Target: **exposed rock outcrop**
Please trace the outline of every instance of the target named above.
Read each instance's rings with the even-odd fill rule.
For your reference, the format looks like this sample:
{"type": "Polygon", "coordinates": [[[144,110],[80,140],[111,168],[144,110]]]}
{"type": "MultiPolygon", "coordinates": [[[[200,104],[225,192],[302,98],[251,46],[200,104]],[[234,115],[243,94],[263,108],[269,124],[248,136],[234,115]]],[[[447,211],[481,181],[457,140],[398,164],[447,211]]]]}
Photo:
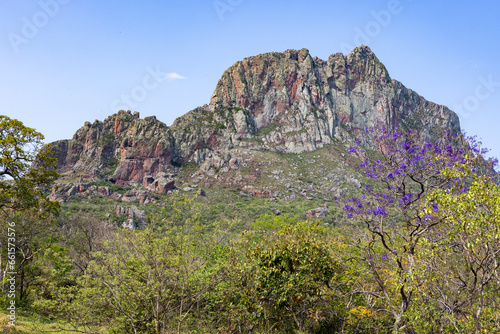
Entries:
{"type": "Polygon", "coordinates": [[[306,214],[307,218],[319,218],[324,217],[327,215],[328,211],[328,204],[326,204],[314,209],[308,210],[306,214]]]}
{"type": "Polygon", "coordinates": [[[447,108],[428,101],[399,82],[391,79],[385,67],[367,46],[360,46],[346,56],[339,53],[332,55],[325,61],[311,56],[307,50],[288,50],[283,53],[269,53],[247,58],[235,64],[224,72],[211,99],[209,109],[215,112],[230,109],[232,118],[224,125],[233,129],[244,138],[253,138],[260,134],[263,148],[292,153],[312,151],[332,142],[334,138],[343,140],[346,129],[362,129],[381,123],[391,126],[402,126],[423,129],[430,133],[444,129],[460,130],[458,116],[447,108]]]}
{"type": "MultiPolygon", "coordinates": [[[[391,127],[400,126],[419,129],[434,137],[445,130],[460,131],[458,116],[446,107],[430,102],[390,77],[385,67],[367,46],[360,46],[347,55],[333,54],[326,61],[310,55],[307,49],[262,54],[239,61],[225,71],[218,83],[209,104],[195,109],[180,117],[169,127],[154,117],[140,118],[138,112],[121,111],[103,121],[87,122],[71,139],[55,142],[53,146],[60,172],[69,178],[76,174],[84,174],[87,179],[96,180],[105,178],[118,185],[140,184],[153,191],[164,193],[174,189],[179,164],[190,161],[199,165],[198,176],[202,177],[239,168],[241,161],[231,155],[231,149],[240,148],[294,153],[309,152],[348,137],[348,129],[352,129],[355,135],[362,136],[360,130],[381,122],[391,127]]],[[[268,197],[273,194],[254,192],[256,196],[268,197]]],[[[78,193],[78,189],[68,188],[68,194],[78,193]]]]}
{"type": "Polygon", "coordinates": [[[124,227],[130,229],[136,229],[142,227],[146,222],[146,214],[144,210],[140,210],[135,206],[130,207],[122,206],[116,206],[116,214],[119,216],[126,216],[125,220],[122,225],[124,227]]]}

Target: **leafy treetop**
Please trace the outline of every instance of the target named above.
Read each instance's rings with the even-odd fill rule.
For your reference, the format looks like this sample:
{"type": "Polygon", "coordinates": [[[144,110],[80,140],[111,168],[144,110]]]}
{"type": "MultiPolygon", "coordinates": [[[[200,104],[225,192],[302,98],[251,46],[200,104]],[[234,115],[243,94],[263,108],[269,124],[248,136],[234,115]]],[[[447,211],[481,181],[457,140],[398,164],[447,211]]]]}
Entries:
{"type": "Polygon", "coordinates": [[[57,212],[58,208],[57,204],[49,201],[42,191],[50,185],[58,175],[55,169],[57,160],[51,156],[50,146],[44,146],[43,142],[44,136],[34,129],[25,126],[21,121],[0,115],[0,210],[6,212],[10,210],[16,211],[31,208],[45,208],[52,212],[57,212]]]}

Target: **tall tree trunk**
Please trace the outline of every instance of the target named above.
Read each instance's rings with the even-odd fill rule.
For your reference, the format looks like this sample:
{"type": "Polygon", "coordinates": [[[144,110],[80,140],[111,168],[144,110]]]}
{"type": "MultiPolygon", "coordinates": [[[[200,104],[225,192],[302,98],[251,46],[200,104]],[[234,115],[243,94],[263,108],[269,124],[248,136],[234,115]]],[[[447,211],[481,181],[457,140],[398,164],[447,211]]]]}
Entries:
{"type": "MultiPolygon", "coordinates": [[[[475,312],[473,312],[473,316],[475,329],[475,333],[477,334],[481,334],[481,328],[480,315],[482,310],[482,306],[483,305],[479,304],[475,312]]],[[[482,295],[481,298],[482,300],[482,295]]]]}
{"type": "Polygon", "coordinates": [[[401,320],[401,317],[399,316],[397,316],[395,320],[393,325],[393,329],[392,333],[394,334],[398,334],[400,333],[399,329],[401,320]]]}

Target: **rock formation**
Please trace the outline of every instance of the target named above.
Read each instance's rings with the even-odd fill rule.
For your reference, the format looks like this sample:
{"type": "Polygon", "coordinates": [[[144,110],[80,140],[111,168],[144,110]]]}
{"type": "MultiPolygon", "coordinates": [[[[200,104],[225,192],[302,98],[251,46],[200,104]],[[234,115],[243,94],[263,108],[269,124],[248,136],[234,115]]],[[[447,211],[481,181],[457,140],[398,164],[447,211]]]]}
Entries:
{"type": "Polygon", "coordinates": [[[434,136],[445,130],[460,131],[458,116],[446,107],[428,101],[396,80],[391,79],[385,67],[367,46],[360,46],[347,55],[338,53],[330,56],[326,61],[311,56],[306,49],[262,54],[239,61],[225,71],[218,83],[209,104],[195,109],[180,117],[169,127],[154,117],[140,118],[138,112],[121,111],[102,121],[88,122],[69,140],[55,142],[53,146],[60,172],[68,178],[80,175],[86,180],[107,179],[116,184],[141,184],[152,191],[167,192],[173,189],[179,164],[189,161],[199,164],[199,173],[214,173],[214,170],[237,169],[240,162],[230,154],[234,148],[275,151],[286,153],[299,153],[312,151],[334,142],[347,140],[349,129],[360,136],[359,130],[381,122],[391,127],[419,128],[430,136],[434,136]]]}

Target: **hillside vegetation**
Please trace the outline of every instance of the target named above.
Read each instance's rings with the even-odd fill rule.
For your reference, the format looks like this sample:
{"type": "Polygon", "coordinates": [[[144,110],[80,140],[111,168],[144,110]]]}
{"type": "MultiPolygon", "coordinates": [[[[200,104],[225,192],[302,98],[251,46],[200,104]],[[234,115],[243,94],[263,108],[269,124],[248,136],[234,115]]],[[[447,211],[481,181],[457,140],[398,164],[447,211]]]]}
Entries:
{"type": "MultiPolygon", "coordinates": [[[[330,202],[330,213],[326,220],[293,213],[293,203],[315,202],[301,197],[302,201],[284,200],[287,190],[301,184],[287,185],[286,176],[269,183],[284,195],[275,197],[275,207],[262,209],[274,202],[267,198],[227,193],[212,197],[196,195],[191,191],[178,191],[154,198],[156,210],[148,210],[142,224],[133,229],[112,223],[112,217],[99,215],[96,206],[113,205],[105,198],[70,200],[62,205],[43,205],[47,197],[39,193],[38,201],[17,210],[4,210],[4,229],[15,228],[15,294],[1,294],[0,301],[5,311],[13,302],[16,306],[16,328],[2,323],[5,333],[77,332],[90,333],[464,333],[494,333],[500,330],[499,288],[500,242],[500,189],[495,182],[495,161],[485,160],[477,143],[450,133],[438,142],[430,142],[418,131],[395,132],[378,127],[363,134],[371,141],[370,149],[359,143],[348,147],[345,163],[357,166],[357,185],[348,186],[330,202]],[[224,213],[230,204],[243,214],[224,213]],[[245,205],[244,198],[251,198],[255,201],[245,205]]],[[[306,169],[296,161],[284,163],[288,158],[267,152],[257,153],[262,164],[267,164],[266,157],[275,169],[282,160],[281,172],[270,176],[292,173],[309,173],[328,178],[329,170],[322,170],[332,150],[303,156],[314,163],[306,169]]],[[[2,265],[4,291],[9,291],[11,275],[8,263],[2,265]]],[[[315,192],[317,203],[324,202],[326,194],[315,192]]],[[[10,242],[8,233],[1,235],[3,245],[10,242]]],[[[6,260],[11,252],[4,248],[2,258],[6,260]]],[[[23,182],[23,173],[12,184],[23,182]]],[[[342,177],[341,164],[335,175],[342,177]]]]}

